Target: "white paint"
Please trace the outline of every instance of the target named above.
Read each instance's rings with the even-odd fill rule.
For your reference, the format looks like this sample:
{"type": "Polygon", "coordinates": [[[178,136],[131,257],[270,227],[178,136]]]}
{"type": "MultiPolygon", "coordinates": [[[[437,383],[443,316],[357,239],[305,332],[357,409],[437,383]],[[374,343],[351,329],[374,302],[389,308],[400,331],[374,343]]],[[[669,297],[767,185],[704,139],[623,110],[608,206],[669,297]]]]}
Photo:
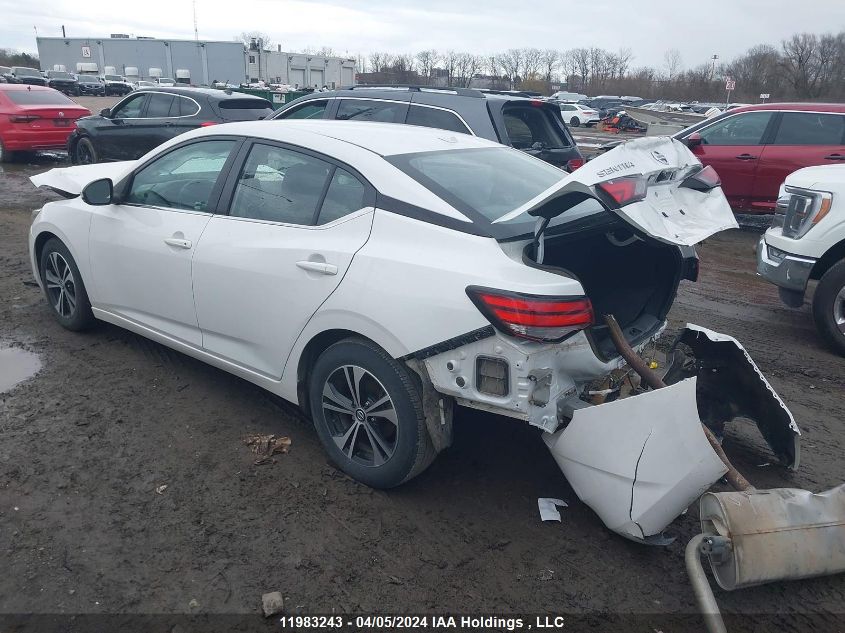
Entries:
{"type": "Polygon", "coordinates": [[[695,393],[696,378],[690,378],[674,385],[616,401],[576,411],[569,425],[554,434],[544,434],[544,439],[556,461],[578,496],[597,513],[608,528],[632,540],[640,540],[660,533],[695,500],[727,471],[705,437],[698,414],[695,393]]]}

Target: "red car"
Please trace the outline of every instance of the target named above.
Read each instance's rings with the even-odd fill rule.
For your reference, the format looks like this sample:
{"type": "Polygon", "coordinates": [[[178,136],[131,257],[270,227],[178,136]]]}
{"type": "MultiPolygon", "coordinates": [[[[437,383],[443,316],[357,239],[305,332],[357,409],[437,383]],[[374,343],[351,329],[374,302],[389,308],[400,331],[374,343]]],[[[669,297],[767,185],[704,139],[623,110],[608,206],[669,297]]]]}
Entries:
{"type": "Polygon", "coordinates": [[[11,160],[16,151],[29,151],[49,149],[66,149],[67,138],[75,128],[77,119],[91,114],[89,110],[79,105],[57,90],[47,87],[22,84],[0,84],[0,162],[11,160]]]}
{"type": "Polygon", "coordinates": [[[674,137],[685,142],[702,163],[713,167],[721,178],[723,190],[734,210],[749,213],[773,213],[779,189],[787,175],[800,168],[817,165],[836,164],[845,160],[845,104],[769,103],[736,108],[679,132],[674,137]]]}

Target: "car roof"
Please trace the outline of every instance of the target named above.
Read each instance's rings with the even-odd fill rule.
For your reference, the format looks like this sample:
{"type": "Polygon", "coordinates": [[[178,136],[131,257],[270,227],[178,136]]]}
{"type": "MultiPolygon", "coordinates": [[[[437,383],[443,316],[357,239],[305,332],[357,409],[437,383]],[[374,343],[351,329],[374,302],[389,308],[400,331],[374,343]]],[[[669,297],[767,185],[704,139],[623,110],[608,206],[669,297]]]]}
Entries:
{"type": "Polygon", "coordinates": [[[839,103],[822,103],[790,102],[784,102],[782,103],[769,103],[741,106],[725,111],[733,113],[762,110],[784,110],[807,111],[820,111],[838,113],[845,113],[845,104],[839,103]]]}
{"type": "Polygon", "coordinates": [[[267,102],[268,100],[257,96],[244,93],[208,88],[171,86],[155,86],[153,87],[146,87],[136,92],[162,92],[186,96],[204,95],[212,99],[221,100],[234,98],[253,99],[260,101],[267,102]]]}
{"type": "MultiPolygon", "coordinates": [[[[227,124],[228,132],[280,141],[289,140],[290,133],[318,136],[359,147],[382,156],[452,149],[468,149],[484,147],[501,147],[497,143],[471,135],[418,126],[388,123],[324,120],[283,120],[257,121],[227,124]]],[[[217,133],[224,132],[224,126],[214,126],[217,133]]]]}

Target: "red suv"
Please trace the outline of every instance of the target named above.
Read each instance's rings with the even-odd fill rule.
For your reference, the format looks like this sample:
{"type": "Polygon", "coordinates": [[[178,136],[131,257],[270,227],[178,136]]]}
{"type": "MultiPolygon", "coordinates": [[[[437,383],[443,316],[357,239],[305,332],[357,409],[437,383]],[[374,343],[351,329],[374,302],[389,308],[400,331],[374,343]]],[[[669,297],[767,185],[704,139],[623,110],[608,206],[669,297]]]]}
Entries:
{"type": "Polygon", "coordinates": [[[845,160],[845,104],[770,103],[735,108],[677,133],[674,137],[685,142],[703,164],[712,166],[721,178],[723,190],[734,210],[750,213],[773,213],[780,186],[788,174],[803,167],[830,164],[845,160]]]}

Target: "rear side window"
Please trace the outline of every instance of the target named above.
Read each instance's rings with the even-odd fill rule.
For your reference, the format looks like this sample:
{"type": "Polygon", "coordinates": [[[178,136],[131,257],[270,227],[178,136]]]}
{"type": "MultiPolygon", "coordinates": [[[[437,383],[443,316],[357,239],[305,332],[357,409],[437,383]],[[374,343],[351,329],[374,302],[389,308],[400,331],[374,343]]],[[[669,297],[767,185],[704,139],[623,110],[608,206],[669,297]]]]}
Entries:
{"type": "Polygon", "coordinates": [[[442,109],[411,105],[406,122],[407,124],[432,128],[442,129],[460,133],[471,133],[467,126],[453,113],[442,109]]]}
{"type": "Polygon", "coordinates": [[[403,123],[408,104],[373,100],[342,99],[336,116],[337,120],[350,120],[403,123]]]}
{"type": "Polygon", "coordinates": [[[310,101],[301,105],[287,110],[281,113],[277,118],[282,119],[322,119],[329,102],[326,100],[310,101]]]}
{"type": "Polygon", "coordinates": [[[230,210],[230,216],[301,225],[313,225],[317,209],[332,167],[328,163],[310,156],[282,148],[260,144],[256,144],[252,148],[239,178],[230,210]]]}
{"type": "Polygon", "coordinates": [[[10,90],[3,93],[14,103],[20,105],[76,105],[73,101],[60,92],[49,90],[10,90]]]}
{"type": "Polygon", "coordinates": [[[365,187],[357,178],[342,168],[336,168],[321,208],[317,224],[326,224],[365,207],[365,187]]]}
{"type": "Polygon", "coordinates": [[[785,112],[782,116],[781,122],[773,144],[778,145],[840,145],[845,143],[845,116],[837,114],[827,114],[804,112],[785,112]]]}
{"type": "Polygon", "coordinates": [[[221,115],[226,121],[244,121],[257,120],[269,117],[274,111],[272,105],[269,101],[262,99],[242,99],[235,98],[220,100],[217,105],[221,115]]]}
{"type": "Polygon", "coordinates": [[[146,118],[164,118],[169,116],[174,97],[172,95],[152,93],[147,106],[146,118]]]}
{"type": "Polygon", "coordinates": [[[554,119],[552,113],[541,107],[521,105],[508,105],[503,108],[504,121],[510,144],[516,149],[550,149],[561,148],[570,146],[563,132],[562,124],[554,119]]]}
{"type": "Polygon", "coordinates": [[[169,116],[173,117],[186,116],[191,116],[196,115],[199,111],[199,105],[191,99],[179,96],[175,96],[171,107],[169,116]]]}

